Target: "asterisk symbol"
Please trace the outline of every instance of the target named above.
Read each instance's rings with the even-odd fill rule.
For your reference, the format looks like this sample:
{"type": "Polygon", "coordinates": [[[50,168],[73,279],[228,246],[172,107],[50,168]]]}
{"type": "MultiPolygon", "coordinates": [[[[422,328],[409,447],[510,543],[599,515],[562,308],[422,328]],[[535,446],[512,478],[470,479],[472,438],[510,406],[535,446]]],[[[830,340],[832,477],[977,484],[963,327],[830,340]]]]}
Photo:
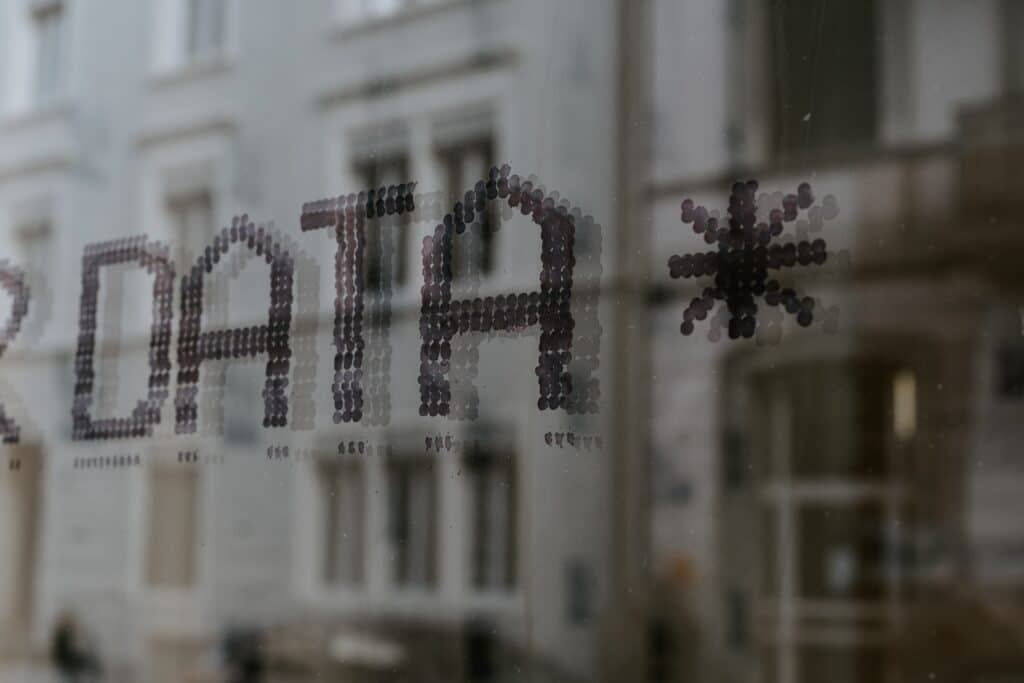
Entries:
{"type": "MultiPolygon", "coordinates": [[[[800,297],[794,289],[782,287],[768,272],[796,266],[823,265],[828,258],[824,239],[777,244],[771,241],[783,233],[783,224],[795,221],[801,211],[811,209],[814,199],[809,183],[802,183],[796,193],[782,197],[782,208],[771,209],[767,222],[757,222],[757,181],[735,182],[729,201],[727,225],[721,225],[718,218],[688,198],[681,204],[681,221],[693,225],[694,233],[703,234],[706,244],[717,244],[717,251],[672,256],[668,262],[671,278],[714,276],[714,285],[705,288],[701,296],[693,299],[684,311],[681,332],[685,335],[693,334],[695,321],[703,321],[715,306],[715,301],[724,301],[728,314],[728,335],[733,339],[753,337],[758,327],[756,298],[761,298],[770,306],[781,306],[796,319],[800,326],[808,327],[814,319],[814,299],[808,296],[800,297]]],[[[834,198],[828,197],[824,211],[813,209],[812,221],[820,227],[823,218],[831,218],[837,213],[834,198]]]]}

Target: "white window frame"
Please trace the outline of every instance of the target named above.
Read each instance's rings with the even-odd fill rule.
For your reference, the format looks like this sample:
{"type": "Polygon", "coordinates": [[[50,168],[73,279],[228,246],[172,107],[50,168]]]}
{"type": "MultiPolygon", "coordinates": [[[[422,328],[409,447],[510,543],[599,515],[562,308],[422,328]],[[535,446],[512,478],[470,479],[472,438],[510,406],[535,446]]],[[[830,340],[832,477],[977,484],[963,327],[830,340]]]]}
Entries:
{"type": "Polygon", "coordinates": [[[155,0],[152,29],[152,70],[157,78],[179,75],[198,74],[232,65],[237,56],[239,44],[238,29],[242,4],[236,0],[221,0],[224,4],[221,32],[220,48],[192,53],[190,46],[190,9],[196,0],[155,0]]]}
{"type": "Polygon", "coordinates": [[[3,112],[9,116],[18,116],[59,107],[69,95],[72,81],[72,29],[75,5],[69,0],[8,0],[3,9],[7,14],[0,18],[0,24],[6,24],[6,32],[0,35],[0,54],[4,61],[0,66],[5,71],[3,101],[3,112]],[[40,63],[39,59],[40,41],[37,22],[41,16],[60,14],[53,90],[44,94],[40,93],[40,63]]]}

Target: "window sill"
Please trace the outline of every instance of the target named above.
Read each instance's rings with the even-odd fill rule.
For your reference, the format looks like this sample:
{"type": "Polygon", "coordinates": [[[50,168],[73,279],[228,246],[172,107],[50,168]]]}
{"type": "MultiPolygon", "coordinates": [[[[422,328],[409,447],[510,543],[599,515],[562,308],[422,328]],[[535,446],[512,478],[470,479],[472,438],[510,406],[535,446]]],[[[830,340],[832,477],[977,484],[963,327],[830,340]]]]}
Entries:
{"type": "Polygon", "coordinates": [[[217,76],[230,71],[235,67],[235,59],[227,54],[216,54],[202,57],[198,57],[185,63],[168,68],[153,75],[150,84],[155,88],[171,87],[183,83],[217,76]]]}
{"type": "Polygon", "coordinates": [[[789,168],[800,169],[809,169],[829,164],[854,165],[877,157],[884,144],[879,136],[852,144],[841,143],[825,144],[810,148],[789,150],[773,149],[766,152],[765,166],[784,172],[789,168]]]}
{"type": "Polygon", "coordinates": [[[0,131],[6,132],[13,130],[32,127],[65,119],[69,117],[71,112],[71,100],[64,95],[45,102],[32,105],[28,108],[4,113],[0,118],[0,131]]]}
{"type": "Polygon", "coordinates": [[[424,4],[419,4],[384,15],[376,16],[369,16],[346,19],[335,19],[335,25],[330,29],[329,36],[332,40],[342,40],[392,28],[408,23],[414,22],[425,17],[462,7],[481,6],[495,1],[493,0],[429,0],[424,4]]]}
{"type": "Polygon", "coordinates": [[[484,613],[513,616],[521,612],[522,596],[518,589],[507,591],[487,591],[483,592],[463,590],[456,595],[443,593],[441,588],[425,589],[392,587],[386,597],[368,593],[366,588],[326,588],[322,585],[305,597],[309,603],[328,610],[341,610],[353,613],[366,612],[389,617],[402,617],[416,614],[429,610],[438,617],[462,618],[469,614],[484,613]]]}
{"type": "Polygon", "coordinates": [[[746,164],[730,166],[726,169],[704,175],[678,176],[649,183],[647,190],[649,196],[657,200],[692,192],[728,190],[737,177],[747,177],[762,180],[766,177],[820,174],[837,169],[852,173],[858,168],[870,167],[893,162],[907,162],[950,155],[955,149],[955,145],[945,142],[931,142],[887,145],[880,139],[857,148],[848,147],[783,158],[769,155],[762,160],[746,164]]]}

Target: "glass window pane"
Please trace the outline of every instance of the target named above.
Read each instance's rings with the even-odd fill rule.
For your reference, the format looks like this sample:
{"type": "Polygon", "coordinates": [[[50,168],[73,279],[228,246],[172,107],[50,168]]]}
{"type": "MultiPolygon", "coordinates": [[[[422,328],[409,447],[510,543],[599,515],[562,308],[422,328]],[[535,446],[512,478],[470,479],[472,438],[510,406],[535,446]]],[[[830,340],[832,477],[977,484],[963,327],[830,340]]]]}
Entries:
{"type": "Polygon", "coordinates": [[[354,463],[331,463],[321,465],[320,470],[324,513],[324,579],[329,585],[356,586],[363,582],[364,552],[365,492],[363,468],[354,463]]]}
{"type": "MultiPolygon", "coordinates": [[[[494,254],[495,232],[498,227],[499,215],[495,202],[489,201],[478,216],[474,210],[474,224],[468,224],[463,234],[453,233],[451,267],[453,278],[469,283],[492,272],[494,264],[494,254]]],[[[474,191],[477,182],[486,181],[489,170],[493,164],[490,142],[468,144],[445,151],[442,156],[446,170],[449,205],[444,208],[445,213],[453,212],[455,204],[466,204],[466,194],[474,191]]]]}
{"type": "Polygon", "coordinates": [[[43,102],[51,99],[59,93],[62,67],[63,39],[63,26],[64,10],[59,4],[34,14],[34,18],[37,48],[36,55],[37,70],[36,75],[36,96],[38,101],[43,102]]]}
{"type": "Polygon", "coordinates": [[[1024,4],[1016,0],[1002,0],[1003,14],[1002,36],[1006,85],[1009,92],[1018,94],[1024,92],[1024,42],[1020,39],[1024,30],[1024,4]]]}
{"type": "Polygon", "coordinates": [[[800,583],[799,596],[810,599],[876,600],[884,597],[890,589],[884,510],[879,504],[840,505],[809,503],[801,506],[799,511],[800,583]]]}
{"type": "MultiPolygon", "coordinates": [[[[408,213],[388,215],[364,222],[365,241],[364,245],[363,272],[365,292],[381,296],[384,292],[384,288],[393,289],[404,284],[409,276],[409,246],[410,224],[408,213]]],[[[408,157],[397,155],[357,163],[355,170],[361,184],[361,191],[374,190],[377,202],[386,208],[387,188],[408,182],[408,157]],[[380,196],[380,189],[385,189],[385,197],[380,196]]]]}
{"type": "Polygon", "coordinates": [[[870,479],[885,478],[890,468],[888,452],[893,434],[892,409],[892,373],[886,366],[869,363],[831,363],[796,366],[763,380],[756,395],[764,409],[758,418],[760,445],[755,445],[759,454],[758,460],[765,472],[778,472],[783,463],[789,462],[789,471],[797,480],[843,476],[870,479]]]}
{"type": "Polygon", "coordinates": [[[515,584],[516,544],[516,490],[513,465],[510,458],[476,452],[467,461],[469,492],[469,508],[471,512],[471,555],[470,572],[472,584],[476,589],[501,590],[510,588],[515,584]]]}
{"type": "Polygon", "coordinates": [[[173,235],[172,240],[177,246],[177,263],[191,266],[202,254],[212,241],[215,228],[211,195],[204,190],[168,198],[167,207],[172,224],[173,235]]]}
{"type": "Polygon", "coordinates": [[[224,48],[224,27],[226,16],[226,0],[188,0],[187,28],[187,54],[192,57],[215,54],[224,48]]]}
{"type": "Polygon", "coordinates": [[[436,580],[436,546],[437,542],[436,513],[436,472],[432,463],[409,458],[392,460],[388,465],[389,533],[393,578],[396,586],[425,588],[433,586],[436,580]]]}
{"type": "Polygon", "coordinates": [[[831,148],[850,148],[874,140],[877,124],[878,92],[877,60],[878,46],[875,2],[866,0],[858,3],[832,2],[825,0],[768,0],[772,70],[770,79],[775,105],[773,139],[780,155],[810,153],[831,148]],[[831,87],[835,79],[841,79],[843,88],[831,87]]]}
{"type": "Polygon", "coordinates": [[[761,535],[759,541],[761,550],[760,554],[761,568],[761,587],[762,595],[766,598],[777,598],[781,595],[780,568],[780,546],[779,515],[775,506],[764,505],[762,509],[759,520],[761,535]]]}

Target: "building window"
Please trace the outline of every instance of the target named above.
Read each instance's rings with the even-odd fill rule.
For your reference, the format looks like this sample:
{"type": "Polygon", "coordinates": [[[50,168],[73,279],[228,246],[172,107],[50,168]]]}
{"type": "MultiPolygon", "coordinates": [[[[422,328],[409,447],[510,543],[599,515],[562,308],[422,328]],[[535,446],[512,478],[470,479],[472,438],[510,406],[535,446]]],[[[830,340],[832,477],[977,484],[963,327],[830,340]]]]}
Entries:
{"type": "Polygon", "coordinates": [[[45,221],[39,221],[22,225],[15,230],[15,242],[18,254],[18,264],[27,272],[33,272],[47,269],[49,265],[51,238],[51,225],[45,221]]]}
{"type": "Polygon", "coordinates": [[[187,0],[186,31],[186,53],[190,61],[219,54],[224,51],[226,34],[225,27],[227,16],[227,0],[187,0]]]}
{"type": "Polygon", "coordinates": [[[233,447],[251,448],[258,446],[261,436],[259,423],[252,417],[250,398],[262,394],[262,378],[250,372],[241,364],[223,369],[223,401],[220,407],[223,427],[223,445],[233,447]]]}
{"type": "Polygon", "coordinates": [[[594,580],[593,573],[588,563],[581,558],[571,558],[565,565],[564,571],[566,604],[566,622],[572,626],[582,626],[589,623],[593,615],[594,589],[594,580]]]}
{"type": "Polygon", "coordinates": [[[769,0],[770,81],[773,99],[772,138],[775,152],[781,156],[799,155],[841,148],[848,149],[874,141],[878,125],[878,52],[875,1],[851,2],[830,2],[826,0],[769,0]]]}
{"type": "Polygon", "coordinates": [[[466,457],[467,480],[469,487],[469,501],[471,536],[470,581],[475,590],[508,590],[515,586],[516,578],[516,489],[514,459],[510,456],[503,456],[475,450],[466,457]]]}
{"type": "Polygon", "coordinates": [[[436,527],[437,495],[436,473],[432,461],[423,458],[399,457],[388,462],[389,538],[394,583],[400,587],[428,588],[436,584],[436,559],[437,531],[436,527]]]}
{"type": "MultiPolygon", "coordinates": [[[[489,201],[483,213],[477,216],[475,225],[460,235],[455,235],[452,241],[451,271],[454,279],[472,278],[490,274],[494,266],[494,234],[498,227],[499,214],[497,202],[489,201]]],[[[442,153],[446,174],[447,193],[451,201],[445,212],[451,212],[456,203],[464,203],[466,193],[473,190],[478,182],[487,180],[489,171],[493,164],[493,146],[489,140],[446,149],[442,153]]]]}
{"type": "Polygon", "coordinates": [[[158,466],[151,469],[148,505],[148,522],[146,572],[148,586],[155,588],[186,589],[195,586],[197,571],[197,544],[198,470],[188,467],[158,466]]]}
{"type": "MultiPolygon", "coordinates": [[[[736,427],[747,430],[753,478],[761,504],[755,508],[759,521],[741,511],[742,502],[730,509],[736,531],[760,522],[757,559],[762,598],[771,606],[765,625],[769,632],[793,632],[792,642],[761,641],[776,677],[792,664],[803,671],[793,681],[827,680],[821,673],[828,660],[805,656],[798,643],[813,636],[814,618],[828,608],[828,627],[851,632],[851,644],[838,649],[836,656],[855,660],[869,669],[877,664],[874,653],[861,660],[855,645],[858,638],[866,639],[878,626],[856,621],[857,610],[881,610],[899,600],[897,556],[900,522],[906,510],[905,496],[894,475],[897,445],[914,434],[916,412],[913,376],[884,362],[852,361],[800,363],[756,374],[748,380],[749,404],[762,409],[744,413],[736,427]]],[[[740,594],[754,585],[736,586],[724,605],[729,641],[737,644],[755,636],[750,626],[750,609],[740,594]]],[[[725,544],[726,565],[751,558],[746,545],[725,544]]]]}
{"type": "Polygon", "coordinates": [[[205,190],[193,190],[186,192],[171,194],[166,201],[166,209],[169,215],[172,227],[171,241],[175,251],[175,260],[182,273],[187,273],[187,267],[193,264],[198,257],[213,239],[214,221],[211,194],[205,190]]]}
{"type": "Polygon", "coordinates": [[[799,506],[796,519],[801,540],[797,570],[799,597],[812,600],[851,600],[870,602],[885,598],[887,590],[887,571],[885,513],[883,501],[872,501],[862,504],[807,503],[799,506]]]}
{"type": "Polygon", "coordinates": [[[749,600],[747,595],[742,591],[734,588],[728,591],[726,598],[726,639],[731,650],[741,652],[747,648],[749,641],[749,600]]]}
{"type": "Polygon", "coordinates": [[[999,350],[997,356],[997,374],[996,381],[998,397],[1005,400],[1018,400],[1024,397],[1024,342],[1011,342],[1003,345],[999,350]]]}
{"type": "Polygon", "coordinates": [[[324,557],[323,574],[324,582],[331,587],[361,585],[364,575],[365,480],[363,467],[356,461],[340,461],[323,462],[319,469],[324,517],[324,557]]]}
{"type": "Polygon", "coordinates": [[[65,6],[58,0],[33,3],[32,8],[32,23],[35,45],[35,54],[34,95],[37,103],[47,103],[60,94],[63,78],[65,6]]]}
{"type": "Polygon", "coordinates": [[[893,402],[896,397],[895,372],[884,364],[840,363],[812,363],[764,378],[758,405],[771,406],[774,400],[789,408],[782,414],[775,415],[762,426],[766,433],[790,439],[784,453],[780,443],[770,462],[764,462],[763,471],[774,477],[791,477],[798,480],[818,480],[832,477],[865,480],[883,480],[890,470],[891,458],[887,449],[896,426],[893,422],[893,402]],[[829,402],[819,400],[824,395],[830,396],[829,402]]]}
{"type": "Polygon", "coordinates": [[[3,569],[0,573],[0,630],[8,647],[13,642],[28,642],[33,620],[35,588],[39,580],[37,568],[40,551],[42,498],[44,491],[42,487],[42,451],[38,445],[9,445],[5,447],[19,468],[11,472],[7,463],[0,471],[0,554],[3,558],[3,569]]]}
{"type": "Polygon", "coordinates": [[[1018,0],[1003,0],[1003,17],[1002,26],[1004,69],[1004,78],[1008,92],[1014,94],[1024,93],[1024,41],[1020,40],[1024,29],[1024,4],[1018,0]]]}
{"type": "MultiPolygon", "coordinates": [[[[393,281],[396,285],[403,285],[408,279],[408,256],[409,214],[403,213],[365,222],[365,243],[363,264],[365,289],[370,292],[380,292],[393,281]]],[[[355,169],[363,188],[376,190],[408,182],[408,159],[401,154],[382,159],[376,158],[356,164],[355,169]]]]}
{"type": "Polygon", "coordinates": [[[749,472],[749,462],[746,443],[742,433],[738,430],[728,429],[724,434],[722,447],[723,451],[724,480],[727,491],[735,491],[741,489],[747,481],[749,472]]]}

